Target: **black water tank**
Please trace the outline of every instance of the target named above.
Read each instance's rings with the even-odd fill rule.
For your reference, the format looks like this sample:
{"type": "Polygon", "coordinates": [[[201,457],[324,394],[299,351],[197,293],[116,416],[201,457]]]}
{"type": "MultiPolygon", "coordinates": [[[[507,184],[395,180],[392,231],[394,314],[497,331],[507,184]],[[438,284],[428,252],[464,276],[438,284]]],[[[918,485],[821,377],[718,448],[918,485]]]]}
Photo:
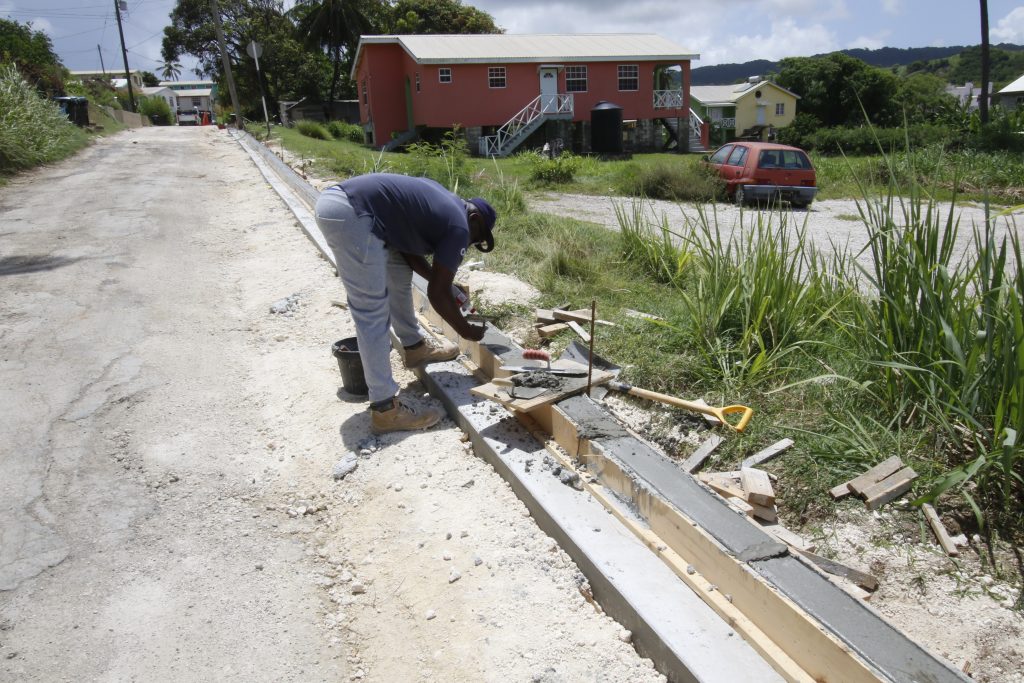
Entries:
{"type": "Polygon", "coordinates": [[[622,131],[623,127],[623,110],[620,106],[610,102],[601,100],[591,110],[591,150],[597,154],[621,155],[623,151],[622,131]]]}

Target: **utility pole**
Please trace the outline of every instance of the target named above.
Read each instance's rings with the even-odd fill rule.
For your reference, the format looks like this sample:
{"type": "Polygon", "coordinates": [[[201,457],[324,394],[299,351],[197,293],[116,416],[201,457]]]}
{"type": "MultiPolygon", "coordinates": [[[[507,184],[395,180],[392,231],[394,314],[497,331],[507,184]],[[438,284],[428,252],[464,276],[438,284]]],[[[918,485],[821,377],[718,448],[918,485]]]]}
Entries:
{"type": "Polygon", "coordinates": [[[124,38],[120,5],[121,0],[114,0],[115,10],[119,33],[125,72],[127,83],[131,112],[136,112],[136,107],[132,84],[124,38]]]}
{"type": "Polygon", "coordinates": [[[235,113],[235,118],[236,128],[240,130],[243,128],[242,118],[238,99],[227,50],[220,17],[219,8],[217,0],[210,0],[215,29],[222,60],[222,64],[226,78],[228,83],[229,91],[235,113]]]}
{"type": "Polygon", "coordinates": [[[989,121],[989,91],[990,65],[990,49],[989,28],[987,0],[980,0],[981,24],[981,47],[980,61],[981,73],[981,88],[978,102],[980,122],[986,125],[989,121]]]}
{"type": "Polygon", "coordinates": [[[101,65],[101,70],[104,76],[106,76],[105,66],[100,45],[98,43],[97,48],[101,65]]]}

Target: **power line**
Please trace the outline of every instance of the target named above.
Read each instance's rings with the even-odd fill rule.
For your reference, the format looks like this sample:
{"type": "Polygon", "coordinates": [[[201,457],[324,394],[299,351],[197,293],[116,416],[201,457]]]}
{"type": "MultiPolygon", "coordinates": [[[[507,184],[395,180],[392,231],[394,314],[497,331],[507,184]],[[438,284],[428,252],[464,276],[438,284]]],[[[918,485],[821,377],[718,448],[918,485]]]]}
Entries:
{"type": "Polygon", "coordinates": [[[106,26],[102,27],[90,29],[76,33],[66,35],[62,36],[49,36],[53,40],[60,40],[68,38],[82,35],[102,30],[106,26]]]}

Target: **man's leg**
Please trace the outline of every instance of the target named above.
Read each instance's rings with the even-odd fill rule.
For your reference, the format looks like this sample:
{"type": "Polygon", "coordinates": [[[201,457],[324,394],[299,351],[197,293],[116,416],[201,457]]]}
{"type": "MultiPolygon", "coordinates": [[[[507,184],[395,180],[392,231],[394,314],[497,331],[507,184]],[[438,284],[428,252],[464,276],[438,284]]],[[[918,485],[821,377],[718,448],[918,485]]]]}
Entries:
{"type": "Polygon", "coordinates": [[[390,361],[389,311],[387,281],[387,251],[382,240],[372,234],[372,220],[356,215],[343,191],[330,189],[321,194],[316,207],[316,220],[335,257],[340,277],[345,285],[350,312],[356,327],[359,350],[371,402],[371,423],[374,431],[381,432],[426,428],[436,423],[444,414],[435,409],[417,411],[397,401],[398,386],[392,375],[390,361]]]}
{"type": "Polygon", "coordinates": [[[399,252],[390,251],[388,262],[388,284],[391,320],[392,327],[404,350],[404,360],[406,367],[415,367],[423,364],[451,360],[458,356],[459,350],[457,345],[445,339],[436,339],[429,335],[424,335],[418,324],[415,313],[412,295],[412,281],[413,271],[399,252]]]}

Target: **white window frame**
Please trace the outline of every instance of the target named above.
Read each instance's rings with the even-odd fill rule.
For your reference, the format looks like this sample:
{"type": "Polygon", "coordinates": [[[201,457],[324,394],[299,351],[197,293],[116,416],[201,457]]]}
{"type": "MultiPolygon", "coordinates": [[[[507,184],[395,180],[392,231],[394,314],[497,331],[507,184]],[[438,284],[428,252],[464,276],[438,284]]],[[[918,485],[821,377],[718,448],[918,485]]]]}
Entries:
{"type": "Polygon", "coordinates": [[[621,64],[617,65],[618,87],[618,91],[623,92],[634,92],[639,91],[639,64],[621,64]],[[632,88],[623,88],[624,81],[628,84],[629,81],[635,81],[636,86],[632,88]]]}
{"type": "Polygon", "coordinates": [[[785,102],[778,102],[775,106],[775,116],[785,116],[785,102]]]}
{"type": "Polygon", "coordinates": [[[575,93],[579,92],[584,93],[588,92],[588,69],[586,65],[571,65],[565,67],[566,93],[575,93]],[[570,84],[578,84],[582,81],[582,89],[574,89],[570,84]],[[581,71],[582,75],[578,75],[581,71]],[[575,73],[577,75],[570,75],[575,73]]]}
{"type": "Polygon", "coordinates": [[[452,69],[449,67],[439,67],[438,73],[439,83],[447,84],[452,82],[452,69]]]}
{"type": "Polygon", "coordinates": [[[503,89],[507,87],[507,72],[506,67],[502,66],[496,67],[488,67],[488,85],[489,89],[503,89]],[[500,85],[496,84],[500,81],[500,85]]]}

